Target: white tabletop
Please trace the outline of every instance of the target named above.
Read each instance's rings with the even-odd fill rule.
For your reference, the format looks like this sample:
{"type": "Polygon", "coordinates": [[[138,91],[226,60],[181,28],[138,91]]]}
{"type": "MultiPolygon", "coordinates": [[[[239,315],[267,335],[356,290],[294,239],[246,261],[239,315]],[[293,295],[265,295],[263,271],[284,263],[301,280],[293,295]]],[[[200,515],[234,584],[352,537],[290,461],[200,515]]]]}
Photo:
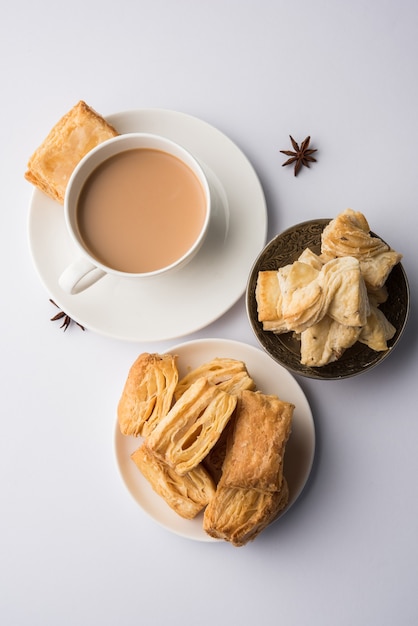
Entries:
{"type": "Polygon", "coordinates": [[[0,249],[2,273],[1,361],[2,435],[0,439],[0,622],[6,626],[114,624],[269,624],[273,620],[291,626],[411,625],[417,624],[418,512],[416,282],[418,99],[418,7],[412,0],[369,1],[199,0],[57,2],[13,2],[3,14],[0,44],[2,98],[1,105],[0,249]],[[117,404],[130,365],[142,351],[163,352],[181,341],[203,338],[227,338],[258,346],[247,319],[244,296],[216,321],[186,336],[158,341],[124,341],[71,325],[66,332],[49,319],[57,312],[30,258],[27,221],[33,188],[23,178],[27,160],[55,122],[81,98],[105,116],[132,109],[166,109],[194,116],[220,130],[245,153],[260,178],[268,207],[268,239],[297,222],[320,217],[332,217],[348,207],[364,212],[373,230],[402,254],[411,289],[411,311],[408,326],[397,348],[383,363],[364,375],[332,383],[298,378],[314,415],[317,443],[314,465],[308,485],[288,513],[251,543],[239,549],[223,542],[200,542],[181,537],[160,526],[140,508],[128,492],[118,473],[113,444],[117,404]],[[311,134],[318,161],[295,177],[278,150],[289,148],[289,133],[300,141],[311,134]]]}

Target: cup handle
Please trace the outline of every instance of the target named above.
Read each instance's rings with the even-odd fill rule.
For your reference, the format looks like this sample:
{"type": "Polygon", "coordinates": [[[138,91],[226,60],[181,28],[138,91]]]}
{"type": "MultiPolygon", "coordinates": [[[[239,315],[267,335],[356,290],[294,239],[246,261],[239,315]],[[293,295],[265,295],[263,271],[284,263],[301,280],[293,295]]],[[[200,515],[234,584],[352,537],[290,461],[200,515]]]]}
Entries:
{"type": "Polygon", "coordinates": [[[106,273],[86,259],[82,258],[79,258],[69,265],[62,273],[58,281],[61,288],[66,292],[70,294],[75,294],[83,291],[94,284],[103,277],[106,273]]]}

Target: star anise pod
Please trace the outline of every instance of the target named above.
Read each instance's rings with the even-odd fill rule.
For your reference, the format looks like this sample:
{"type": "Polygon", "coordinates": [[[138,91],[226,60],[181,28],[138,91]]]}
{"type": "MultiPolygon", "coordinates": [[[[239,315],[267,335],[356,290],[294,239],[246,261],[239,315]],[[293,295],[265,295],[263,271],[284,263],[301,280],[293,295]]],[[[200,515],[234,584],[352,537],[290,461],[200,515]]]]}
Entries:
{"type": "MultiPolygon", "coordinates": [[[[63,320],[63,322],[60,328],[64,328],[64,333],[70,325],[74,320],[64,312],[60,310],[56,315],[49,319],[52,321],[63,320]]],[[[75,322],[77,326],[78,326],[84,331],[85,329],[82,325],[77,322],[75,322]]],[[[51,299],[49,300],[55,307],[59,308],[57,304],[51,299]]]]}
{"type": "Polygon", "coordinates": [[[280,152],[290,157],[287,161],[282,164],[282,166],[290,165],[294,163],[294,174],[296,177],[298,173],[302,166],[310,167],[309,162],[316,162],[316,159],[311,155],[317,151],[316,149],[309,149],[310,139],[310,135],[302,142],[300,147],[290,134],[290,138],[294,151],[286,150],[280,150],[280,152]]]}

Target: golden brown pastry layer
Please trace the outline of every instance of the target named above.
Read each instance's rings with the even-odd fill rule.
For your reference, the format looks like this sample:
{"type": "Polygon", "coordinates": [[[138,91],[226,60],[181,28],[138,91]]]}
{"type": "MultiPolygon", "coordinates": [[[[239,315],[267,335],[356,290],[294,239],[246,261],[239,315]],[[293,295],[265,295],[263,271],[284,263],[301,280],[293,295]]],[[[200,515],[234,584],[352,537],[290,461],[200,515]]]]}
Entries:
{"type": "Polygon", "coordinates": [[[215,486],[210,476],[202,466],[198,466],[183,476],[179,475],[151,452],[145,443],[131,455],[131,458],[157,494],[161,496],[174,511],[186,519],[192,519],[208,504],[215,494],[215,486]]]}
{"type": "Polygon", "coordinates": [[[162,418],[166,416],[171,407],[173,396],[178,380],[178,372],[176,362],[176,357],[170,354],[156,354],[142,353],[131,367],[118,405],[118,421],[121,432],[125,435],[141,436],[145,437],[149,435],[162,418]]]}
{"type": "Polygon", "coordinates": [[[389,322],[383,312],[375,306],[371,306],[371,311],[366,324],[361,330],[359,337],[359,341],[365,344],[370,348],[377,351],[383,351],[388,349],[387,342],[389,340],[393,337],[396,331],[395,327],[389,322]]]}
{"type": "Polygon", "coordinates": [[[287,504],[289,495],[288,486],[284,478],[281,490],[270,493],[265,493],[251,489],[230,488],[219,485],[214,496],[206,508],[204,514],[203,526],[206,533],[215,538],[227,541],[238,547],[242,546],[251,541],[275,519],[279,513],[287,504]]]}
{"type": "Polygon", "coordinates": [[[346,209],[330,222],[325,228],[322,234],[321,241],[321,254],[333,257],[338,257],[351,256],[357,258],[373,256],[381,252],[389,250],[389,247],[381,239],[370,234],[370,227],[364,215],[351,209],[346,209]]]}
{"type": "Polygon", "coordinates": [[[228,436],[221,477],[218,483],[215,495],[205,509],[203,527],[209,535],[229,542],[236,546],[242,546],[253,539],[276,518],[279,512],[287,505],[289,497],[288,485],[283,473],[283,466],[286,443],[290,435],[294,406],[272,395],[265,395],[259,392],[242,391],[228,436]]]}
{"type": "Polygon", "coordinates": [[[84,102],[80,101],[59,120],[30,158],[25,175],[26,179],[56,201],[63,204],[68,181],[75,167],[82,158],[93,148],[104,141],[118,135],[117,131],[101,116],[84,102]]]}
{"type": "Polygon", "coordinates": [[[214,446],[232,415],[237,402],[237,397],[227,393],[204,378],[200,378],[188,388],[166,416],[159,423],[148,437],[147,444],[152,451],[183,475],[198,465],[214,446]]]}
{"type": "Polygon", "coordinates": [[[216,358],[196,368],[190,372],[179,381],[175,393],[175,399],[178,400],[185,391],[195,382],[200,378],[206,378],[212,384],[217,386],[224,391],[235,395],[244,389],[255,389],[255,384],[247,370],[245,363],[234,359],[226,358],[216,358]]]}
{"type": "Polygon", "coordinates": [[[239,399],[234,420],[234,427],[228,442],[228,447],[222,470],[222,486],[231,488],[252,489],[267,493],[275,492],[280,489],[282,480],[285,446],[290,435],[294,408],[293,404],[284,402],[274,395],[265,395],[260,392],[243,391],[239,399]]]}
{"type": "Polygon", "coordinates": [[[313,365],[317,367],[333,362],[340,358],[346,349],[352,346],[360,338],[361,326],[348,326],[341,324],[327,315],[319,321],[319,322],[303,331],[300,336],[301,344],[301,363],[309,366],[313,365]]]}

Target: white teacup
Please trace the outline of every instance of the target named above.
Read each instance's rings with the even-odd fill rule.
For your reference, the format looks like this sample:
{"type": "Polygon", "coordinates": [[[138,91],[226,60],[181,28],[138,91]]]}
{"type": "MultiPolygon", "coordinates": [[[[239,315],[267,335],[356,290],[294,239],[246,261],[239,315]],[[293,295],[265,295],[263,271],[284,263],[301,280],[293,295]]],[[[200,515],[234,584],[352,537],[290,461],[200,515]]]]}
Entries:
{"type": "Polygon", "coordinates": [[[124,277],[141,279],[163,275],[178,269],[190,261],[202,245],[207,233],[211,212],[211,194],[206,176],[200,164],[184,147],[164,137],[147,133],[129,133],[107,140],[90,151],[78,164],[69,180],[64,201],[64,212],[67,229],[80,254],[64,271],[59,280],[60,287],[68,293],[79,293],[107,274],[124,277]]]}

